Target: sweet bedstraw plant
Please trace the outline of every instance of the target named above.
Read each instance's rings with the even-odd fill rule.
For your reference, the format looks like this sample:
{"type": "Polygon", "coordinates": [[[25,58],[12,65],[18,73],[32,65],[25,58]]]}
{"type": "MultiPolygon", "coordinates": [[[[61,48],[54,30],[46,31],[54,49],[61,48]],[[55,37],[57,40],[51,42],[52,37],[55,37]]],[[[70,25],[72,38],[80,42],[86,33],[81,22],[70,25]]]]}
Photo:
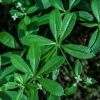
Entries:
{"type": "Polygon", "coordinates": [[[86,11],[81,11],[81,10],[83,6],[81,8],[80,2],[82,2],[82,0],[67,0],[69,1],[63,0],[36,0],[33,2],[30,0],[21,1],[13,0],[8,0],[7,2],[3,0],[2,3],[8,4],[12,3],[16,5],[15,8],[12,9],[8,12],[11,14],[11,18],[15,21],[18,20],[19,22],[17,30],[17,33],[20,44],[18,44],[18,43],[10,33],[4,31],[0,33],[0,42],[6,46],[15,50],[11,51],[10,51],[0,55],[0,61],[1,65],[0,74],[0,100],[39,100],[39,96],[38,93],[39,89],[46,92],[45,93],[44,95],[47,95],[47,99],[50,100],[60,100],[62,95],[63,96],[67,96],[72,94],[76,91],[78,83],[81,82],[87,84],[93,84],[97,81],[95,79],[88,77],[81,77],[82,69],[82,65],[80,61],[80,59],[90,59],[92,58],[99,52],[100,48],[100,11],[99,13],[100,5],[100,1],[98,0],[92,0],[90,4],[91,6],[90,11],[92,11],[91,13],[86,11]],[[71,33],[78,19],[80,23],[80,24],[87,27],[96,27],[96,31],[94,31],[91,37],[87,46],[86,46],[79,44],[73,44],[64,42],[68,37],[71,33]],[[65,89],[59,84],[61,83],[56,82],[57,76],[59,73],[59,69],[65,61],[68,65],[70,69],[69,71],[72,73],[75,80],[74,83],[65,89]],[[53,38],[48,39],[45,35],[41,36],[38,34],[40,26],[45,25],[43,24],[48,24],[51,32],[47,34],[52,34],[53,38]],[[65,56],[65,52],[71,56],[72,56],[78,59],[75,64],[75,66],[71,66],[66,55],[65,56]],[[78,11],[73,11],[71,10],[75,7],[80,8],[78,11]],[[51,8],[53,9],[49,9],[49,13],[45,14],[42,12],[48,10],[46,9],[51,8]],[[1,66],[5,65],[6,67],[4,68],[1,66]],[[52,78],[49,76],[53,74],[52,78]],[[68,6],[65,4],[69,4],[68,6]],[[4,59],[9,58],[6,60],[4,59]]]}

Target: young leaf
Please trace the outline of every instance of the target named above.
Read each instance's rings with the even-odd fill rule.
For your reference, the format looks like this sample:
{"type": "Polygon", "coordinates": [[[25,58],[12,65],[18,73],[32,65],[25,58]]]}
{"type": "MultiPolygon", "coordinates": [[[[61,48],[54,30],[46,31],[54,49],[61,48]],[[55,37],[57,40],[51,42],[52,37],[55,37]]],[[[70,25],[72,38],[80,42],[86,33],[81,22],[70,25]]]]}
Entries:
{"type": "Polygon", "coordinates": [[[31,14],[38,10],[38,7],[34,6],[32,6],[29,8],[28,9],[26,12],[27,14],[31,14]]]}
{"type": "Polygon", "coordinates": [[[28,54],[28,58],[29,58],[32,69],[32,70],[35,75],[36,70],[37,70],[40,59],[41,53],[39,46],[36,44],[31,44],[31,46],[29,48],[28,54]]]}
{"type": "Polygon", "coordinates": [[[90,51],[92,50],[88,47],[82,45],[74,44],[65,44],[67,45],[63,45],[62,48],[69,54],[74,57],[82,59],[89,59],[95,56],[93,52],[90,51]]]}
{"type": "Polygon", "coordinates": [[[56,9],[54,10],[50,13],[49,23],[51,31],[56,41],[58,40],[58,37],[59,33],[62,23],[62,18],[60,13],[59,10],[56,9]]]}
{"type": "Polygon", "coordinates": [[[82,0],[69,0],[69,8],[70,10],[80,2],[82,0]]]}
{"type": "Polygon", "coordinates": [[[24,19],[24,23],[27,25],[29,25],[31,22],[30,18],[28,17],[30,16],[25,15],[24,19]]]}
{"type": "Polygon", "coordinates": [[[77,84],[75,82],[71,87],[67,88],[65,92],[66,95],[71,95],[75,92],[77,88],[77,84]]]}
{"type": "Polygon", "coordinates": [[[48,100],[60,100],[60,98],[61,97],[57,96],[50,94],[48,98],[48,100]]]}
{"type": "Polygon", "coordinates": [[[61,85],[59,84],[55,81],[49,79],[43,78],[39,78],[38,80],[41,85],[49,92],[54,95],[59,96],[60,96],[64,95],[64,91],[61,85]]]}
{"type": "Polygon", "coordinates": [[[14,67],[19,70],[25,73],[30,72],[31,72],[31,71],[29,67],[23,59],[22,57],[21,59],[21,56],[15,54],[11,56],[11,62],[14,67]]]}
{"type": "Polygon", "coordinates": [[[63,21],[59,34],[60,38],[60,43],[62,41],[69,35],[73,28],[75,24],[76,20],[76,14],[74,13],[69,13],[65,15],[63,21]]]}
{"type": "Polygon", "coordinates": [[[0,42],[5,45],[11,48],[14,48],[19,45],[17,43],[14,38],[14,37],[7,32],[0,32],[0,42]]]}
{"type": "Polygon", "coordinates": [[[63,5],[64,4],[60,1],[62,0],[49,0],[49,1],[51,4],[53,6],[59,10],[63,11],[64,13],[65,11],[63,5]]]}
{"type": "Polygon", "coordinates": [[[80,61],[78,60],[75,65],[75,69],[74,70],[75,76],[77,76],[81,74],[82,70],[82,66],[80,61]]]}
{"type": "Polygon", "coordinates": [[[92,49],[95,54],[100,50],[100,32],[97,28],[96,32],[95,30],[91,37],[89,41],[89,42],[88,46],[92,49]]]}
{"type": "Polygon", "coordinates": [[[48,45],[52,45],[56,44],[52,41],[44,37],[37,35],[27,35],[21,38],[22,45],[23,44],[24,44],[28,46],[29,46],[34,43],[36,43],[40,45],[38,46],[48,45]]]}
{"type": "Polygon", "coordinates": [[[91,5],[93,13],[96,18],[99,23],[100,21],[100,10],[99,12],[100,6],[100,0],[92,0],[92,5],[91,5]]]}
{"type": "Polygon", "coordinates": [[[46,74],[51,72],[57,69],[63,64],[65,60],[64,57],[60,56],[55,56],[55,57],[50,59],[41,69],[38,73],[38,75],[46,74]]]}

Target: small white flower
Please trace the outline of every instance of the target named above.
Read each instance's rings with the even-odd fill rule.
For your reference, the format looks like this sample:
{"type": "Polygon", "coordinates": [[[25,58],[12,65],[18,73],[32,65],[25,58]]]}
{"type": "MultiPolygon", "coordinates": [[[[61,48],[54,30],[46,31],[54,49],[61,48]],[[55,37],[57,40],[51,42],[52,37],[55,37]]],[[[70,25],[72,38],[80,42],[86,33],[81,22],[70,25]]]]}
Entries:
{"type": "Polygon", "coordinates": [[[73,78],[77,79],[76,80],[78,84],[80,80],[81,82],[82,80],[80,77],[80,75],[77,76],[73,78]]]}
{"type": "Polygon", "coordinates": [[[90,84],[92,84],[92,78],[88,78],[88,76],[86,82],[90,84]]]}
{"type": "Polygon", "coordinates": [[[16,8],[18,8],[22,7],[22,4],[19,2],[18,1],[16,8]]]}
{"type": "Polygon", "coordinates": [[[18,18],[18,17],[15,13],[12,17],[14,21],[18,18]]]}
{"type": "Polygon", "coordinates": [[[38,89],[42,90],[42,85],[38,83],[37,84],[39,88],[38,89]]]}
{"type": "Polygon", "coordinates": [[[0,3],[2,3],[2,0],[0,0],[0,3]]]}

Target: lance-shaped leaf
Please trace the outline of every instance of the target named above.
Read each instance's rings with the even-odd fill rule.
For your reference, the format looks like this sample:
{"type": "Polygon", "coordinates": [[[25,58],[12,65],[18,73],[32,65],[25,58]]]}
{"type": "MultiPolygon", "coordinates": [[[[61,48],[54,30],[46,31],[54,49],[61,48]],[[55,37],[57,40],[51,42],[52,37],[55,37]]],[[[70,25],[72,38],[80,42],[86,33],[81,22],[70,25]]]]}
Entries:
{"type": "Polygon", "coordinates": [[[29,46],[34,43],[36,43],[40,45],[38,46],[48,45],[52,45],[56,44],[52,41],[44,37],[37,35],[27,35],[21,38],[22,45],[23,44],[29,46]]]}
{"type": "Polygon", "coordinates": [[[82,70],[82,66],[80,61],[78,60],[75,65],[74,72],[75,76],[77,76],[81,74],[82,70]]]}
{"type": "Polygon", "coordinates": [[[77,84],[75,82],[71,87],[67,88],[65,92],[66,95],[71,95],[75,92],[77,88],[77,84]]]}
{"type": "Polygon", "coordinates": [[[28,54],[28,58],[29,58],[32,69],[33,73],[35,73],[38,67],[39,62],[40,60],[41,52],[39,46],[35,43],[36,44],[31,44],[31,46],[29,48],[28,54]]]}
{"type": "Polygon", "coordinates": [[[7,32],[0,32],[0,42],[6,46],[11,47],[9,48],[14,48],[19,45],[17,43],[14,38],[14,37],[7,32]]]}
{"type": "Polygon", "coordinates": [[[59,68],[64,62],[65,58],[61,56],[55,56],[55,57],[50,59],[41,69],[38,73],[38,75],[45,74],[49,73],[59,68]]]}
{"type": "Polygon", "coordinates": [[[11,62],[14,67],[19,70],[25,73],[30,72],[31,72],[31,71],[29,67],[23,59],[22,57],[21,59],[21,56],[15,54],[11,56],[11,62]]]}
{"type": "Polygon", "coordinates": [[[60,13],[59,10],[56,9],[54,10],[50,13],[49,23],[51,31],[56,41],[58,39],[58,35],[62,24],[62,18],[60,13]]]}
{"type": "Polygon", "coordinates": [[[64,95],[64,91],[61,85],[59,84],[55,81],[49,79],[43,78],[39,78],[38,80],[41,85],[49,92],[54,95],[59,96],[60,96],[64,95]]]}
{"type": "Polygon", "coordinates": [[[80,2],[80,0],[69,0],[69,8],[70,10],[80,2]]]}
{"type": "Polygon", "coordinates": [[[63,5],[64,4],[60,1],[62,0],[50,0],[48,1],[52,4],[51,5],[60,10],[65,12],[63,5]]]}
{"type": "Polygon", "coordinates": [[[92,0],[92,9],[93,13],[99,23],[100,21],[100,0],[92,0]]]}
{"type": "Polygon", "coordinates": [[[79,23],[82,25],[88,27],[93,27],[98,26],[98,24],[93,22],[91,23],[79,23]]]}
{"type": "Polygon", "coordinates": [[[63,45],[62,48],[69,54],[74,57],[82,59],[87,59],[91,58],[95,56],[93,52],[92,52],[90,48],[82,45],[74,44],[65,44],[67,45],[63,45]]]}
{"type": "Polygon", "coordinates": [[[60,36],[60,41],[62,41],[69,35],[73,28],[75,24],[76,20],[76,14],[74,13],[69,13],[65,15],[63,21],[59,34],[60,36]]]}
{"type": "Polygon", "coordinates": [[[95,30],[91,37],[89,41],[89,42],[88,46],[92,49],[95,54],[100,50],[100,32],[97,28],[96,32],[95,30]]]}

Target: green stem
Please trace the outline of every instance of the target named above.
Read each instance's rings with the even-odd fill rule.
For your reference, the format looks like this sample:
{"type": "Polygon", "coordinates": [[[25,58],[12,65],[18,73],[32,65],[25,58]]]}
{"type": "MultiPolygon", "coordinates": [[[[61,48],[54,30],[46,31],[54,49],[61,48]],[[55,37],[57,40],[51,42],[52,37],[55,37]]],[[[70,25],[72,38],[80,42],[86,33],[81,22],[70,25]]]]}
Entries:
{"type": "Polygon", "coordinates": [[[62,54],[65,58],[65,60],[69,67],[72,72],[73,72],[73,69],[66,57],[62,49],[61,48],[60,46],[59,48],[62,54]]]}

